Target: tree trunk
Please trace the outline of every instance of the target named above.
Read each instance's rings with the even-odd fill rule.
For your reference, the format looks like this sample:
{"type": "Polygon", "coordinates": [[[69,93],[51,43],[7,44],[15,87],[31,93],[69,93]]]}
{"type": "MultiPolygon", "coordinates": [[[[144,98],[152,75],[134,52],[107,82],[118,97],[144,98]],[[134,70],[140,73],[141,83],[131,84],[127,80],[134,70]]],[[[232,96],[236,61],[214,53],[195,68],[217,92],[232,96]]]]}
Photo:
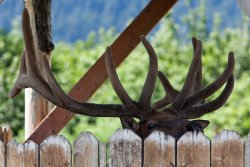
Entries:
{"type": "MultiPolygon", "coordinates": [[[[34,39],[36,54],[36,58],[38,62],[39,67],[43,71],[41,64],[41,57],[45,52],[48,56],[54,47],[53,43],[51,41],[51,35],[50,14],[51,0],[24,0],[25,5],[29,12],[32,31],[34,39]]],[[[48,102],[40,95],[30,88],[25,90],[25,138],[29,137],[30,135],[36,127],[43,119],[48,113],[48,102]]]]}

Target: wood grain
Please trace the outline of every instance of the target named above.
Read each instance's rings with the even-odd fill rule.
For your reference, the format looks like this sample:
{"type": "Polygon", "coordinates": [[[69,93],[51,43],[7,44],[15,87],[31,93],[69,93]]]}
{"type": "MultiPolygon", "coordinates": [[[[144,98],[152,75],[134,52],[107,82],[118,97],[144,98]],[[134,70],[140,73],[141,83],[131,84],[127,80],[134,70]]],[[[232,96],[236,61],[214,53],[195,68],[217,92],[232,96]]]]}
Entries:
{"type": "Polygon", "coordinates": [[[31,141],[29,141],[23,144],[19,144],[14,141],[10,141],[7,145],[7,166],[10,167],[38,167],[39,162],[38,157],[38,153],[39,153],[38,149],[38,145],[31,141]]]}
{"type": "Polygon", "coordinates": [[[106,167],[107,163],[107,157],[106,144],[104,143],[99,142],[99,167],[106,167]]]}
{"type": "Polygon", "coordinates": [[[142,162],[141,163],[142,151],[142,141],[140,137],[139,137],[130,130],[126,129],[122,130],[119,130],[113,134],[113,135],[110,139],[110,145],[109,149],[110,153],[110,167],[140,167],[142,162]]]}
{"type": "Polygon", "coordinates": [[[185,134],[178,140],[177,145],[177,167],[210,167],[210,140],[206,137],[204,136],[202,132],[196,133],[198,132],[188,132],[185,134]]]}
{"type": "MultiPolygon", "coordinates": [[[[172,7],[178,0],[152,0],[133,21],[121,34],[111,45],[113,58],[116,66],[120,65],[133,49],[137,46],[140,41],[140,35],[147,35],[151,30],[160,20],[172,7]]],[[[107,71],[106,73],[104,53],[97,61],[86,73],[78,82],[72,89],[69,94],[72,98],[82,101],[87,101],[102,84],[107,78],[107,71]]],[[[46,117],[38,126],[28,138],[28,140],[32,140],[37,143],[40,143],[51,134],[57,134],[74,115],[73,113],[68,111],[61,108],[56,108],[49,113],[46,117]]]]}
{"type": "Polygon", "coordinates": [[[71,167],[71,146],[69,142],[62,136],[51,135],[46,139],[44,141],[40,146],[40,167],[71,167]]]}
{"type": "Polygon", "coordinates": [[[243,167],[244,155],[244,142],[236,132],[232,131],[223,130],[219,135],[217,135],[212,139],[211,144],[211,167],[243,167]]]}
{"type": "Polygon", "coordinates": [[[166,135],[162,132],[156,131],[157,132],[153,132],[149,137],[145,139],[144,144],[144,167],[169,167],[174,166],[175,162],[175,140],[173,137],[166,135]]]}
{"type": "Polygon", "coordinates": [[[77,139],[74,143],[73,148],[73,162],[74,166],[79,167],[77,166],[88,167],[98,167],[98,140],[89,132],[84,132],[86,133],[81,133],[77,139]]]}

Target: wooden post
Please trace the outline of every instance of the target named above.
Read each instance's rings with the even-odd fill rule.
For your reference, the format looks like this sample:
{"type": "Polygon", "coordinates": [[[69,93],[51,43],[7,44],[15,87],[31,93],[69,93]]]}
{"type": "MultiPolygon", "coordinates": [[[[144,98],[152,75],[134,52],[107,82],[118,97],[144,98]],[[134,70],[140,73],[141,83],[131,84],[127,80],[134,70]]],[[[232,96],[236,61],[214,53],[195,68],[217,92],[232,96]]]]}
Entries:
{"type": "MultiPolygon", "coordinates": [[[[50,55],[50,51],[52,51],[54,47],[53,43],[51,41],[51,37],[50,33],[51,29],[50,22],[50,10],[51,0],[24,0],[25,4],[25,6],[28,10],[29,12],[32,31],[34,39],[36,55],[36,59],[38,62],[38,66],[41,59],[42,54],[45,52],[49,55],[50,55]]],[[[25,90],[25,138],[28,138],[33,131],[36,127],[44,118],[48,113],[48,105],[46,100],[41,96],[33,90],[29,88],[25,90]]],[[[41,68],[41,66],[38,67],[41,68]]],[[[42,68],[41,71],[43,71],[42,68]]]]}

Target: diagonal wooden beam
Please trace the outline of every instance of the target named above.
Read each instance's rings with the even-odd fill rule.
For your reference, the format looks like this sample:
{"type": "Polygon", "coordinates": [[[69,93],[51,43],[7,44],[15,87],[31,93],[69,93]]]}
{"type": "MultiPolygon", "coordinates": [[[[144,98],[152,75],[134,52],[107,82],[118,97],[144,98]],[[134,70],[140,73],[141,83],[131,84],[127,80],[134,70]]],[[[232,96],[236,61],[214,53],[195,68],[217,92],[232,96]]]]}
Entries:
{"type": "MultiPolygon", "coordinates": [[[[140,35],[144,35],[148,34],[151,30],[160,20],[172,7],[178,0],[151,0],[149,3],[133,21],[120,35],[111,45],[113,55],[116,66],[119,66],[132,50],[137,46],[140,41],[140,35]]],[[[102,84],[107,78],[107,74],[105,64],[104,53],[97,61],[86,73],[78,82],[72,89],[68,95],[76,99],[83,101],[87,101],[102,84]]],[[[74,115],[73,113],[61,108],[57,107],[52,110],[36,128],[27,140],[32,140],[39,144],[51,134],[57,134],[67,123],[74,115]]]]}

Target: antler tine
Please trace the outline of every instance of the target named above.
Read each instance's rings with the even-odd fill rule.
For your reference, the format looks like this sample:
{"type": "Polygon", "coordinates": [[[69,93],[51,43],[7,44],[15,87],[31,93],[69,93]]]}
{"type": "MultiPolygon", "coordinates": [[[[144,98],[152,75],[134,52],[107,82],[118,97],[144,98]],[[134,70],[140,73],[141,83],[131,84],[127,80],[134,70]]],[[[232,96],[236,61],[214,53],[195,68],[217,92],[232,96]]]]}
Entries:
{"type": "Polygon", "coordinates": [[[164,74],[160,71],[158,71],[158,78],[159,78],[164,89],[166,93],[165,97],[158,101],[153,104],[152,107],[153,110],[159,109],[163,107],[164,107],[169,104],[176,98],[179,93],[179,91],[174,88],[171,84],[170,82],[164,74]]]}
{"type": "Polygon", "coordinates": [[[114,63],[112,58],[111,47],[107,47],[105,54],[105,60],[107,71],[108,74],[111,82],[112,86],[114,89],[117,95],[126,108],[131,109],[137,109],[137,107],[133,101],[129,96],[122,85],[120,81],[116,72],[114,63]]]}
{"type": "MultiPolygon", "coordinates": [[[[27,71],[25,61],[25,51],[23,51],[22,54],[20,62],[19,73],[17,79],[17,81],[20,81],[24,74],[25,76],[27,73],[27,71]]],[[[17,96],[21,91],[23,89],[19,88],[18,84],[19,85],[22,83],[18,82],[15,82],[14,86],[12,88],[9,93],[9,96],[13,98],[17,96]]]]}
{"type": "Polygon", "coordinates": [[[187,109],[186,111],[182,113],[181,118],[188,119],[194,119],[202,116],[219,108],[224,105],[227,100],[229,97],[233,89],[234,85],[234,75],[232,74],[227,82],[225,87],[221,94],[214,100],[210,102],[203,104],[199,106],[195,106],[187,109]]]}
{"type": "Polygon", "coordinates": [[[53,104],[60,106],[58,107],[61,107],[69,110],[72,112],[79,114],[91,116],[112,117],[133,117],[140,118],[140,114],[132,111],[127,111],[122,105],[114,104],[100,104],[86,103],[77,101],[66,95],[57,82],[51,70],[46,56],[44,55],[42,58],[44,70],[48,80],[49,85],[52,89],[53,93],[57,100],[57,102],[53,104]]]}
{"type": "Polygon", "coordinates": [[[152,110],[147,110],[151,107],[150,103],[155,86],[156,79],[157,77],[158,67],[158,63],[156,54],[152,46],[142,34],[141,39],[141,40],[148,53],[149,57],[149,69],[147,75],[146,80],[144,84],[143,89],[140,96],[139,101],[138,103],[141,108],[146,111],[150,111],[152,110]]]}
{"type": "Polygon", "coordinates": [[[40,94],[47,98],[51,101],[56,101],[54,100],[52,92],[49,87],[45,80],[42,78],[37,67],[35,57],[35,50],[32,32],[31,30],[29,16],[28,10],[25,7],[23,11],[22,22],[23,32],[25,48],[25,52],[23,52],[21,59],[20,71],[17,79],[14,85],[9,94],[11,97],[15,97],[21,90],[23,88],[31,87],[35,90],[40,94]]]}
{"type": "Polygon", "coordinates": [[[227,66],[221,75],[212,83],[205,88],[202,89],[198,91],[189,97],[187,99],[184,105],[183,106],[184,111],[185,109],[190,107],[201,99],[204,99],[208,97],[214,93],[223,86],[223,85],[229,78],[232,75],[235,63],[234,54],[233,52],[230,52],[228,56],[228,62],[227,66]]]}
{"type": "MultiPolygon", "coordinates": [[[[202,90],[202,56],[201,56],[199,65],[199,69],[197,73],[196,77],[191,93],[199,91],[201,88],[202,90]]],[[[194,36],[192,39],[193,49],[195,54],[196,47],[197,41],[197,40],[194,36]]],[[[202,104],[205,103],[205,99],[200,99],[197,103],[196,105],[202,104]]]]}
{"type": "Polygon", "coordinates": [[[16,95],[17,91],[22,88],[31,87],[41,95],[54,104],[65,109],[67,109],[75,113],[80,114],[91,116],[112,117],[133,117],[140,118],[141,114],[133,111],[127,111],[124,106],[120,105],[112,104],[104,104],[82,103],[77,101],[67,96],[60,87],[54,77],[49,65],[46,55],[43,55],[42,59],[43,67],[45,71],[45,74],[48,79],[48,83],[41,75],[37,65],[36,61],[34,61],[35,57],[35,51],[33,37],[29,21],[29,15],[27,9],[24,9],[23,16],[23,28],[25,48],[25,59],[24,56],[21,60],[20,74],[14,86],[12,95],[16,95]]]}
{"type": "Polygon", "coordinates": [[[196,46],[194,57],[192,61],[191,65],[188,71],[188,72],[184,85],[182,89],[175,100],[174,101],[172,105],[173,109],[177,110],[178,111],[182,108],[183,104],[184,104],[187,97],[190,93],[193,86],[194,82],[196,78],[197,73],[199,69],[199,67],[202,49],[202,44],[200,40],[198,40],[196,46]]]}

